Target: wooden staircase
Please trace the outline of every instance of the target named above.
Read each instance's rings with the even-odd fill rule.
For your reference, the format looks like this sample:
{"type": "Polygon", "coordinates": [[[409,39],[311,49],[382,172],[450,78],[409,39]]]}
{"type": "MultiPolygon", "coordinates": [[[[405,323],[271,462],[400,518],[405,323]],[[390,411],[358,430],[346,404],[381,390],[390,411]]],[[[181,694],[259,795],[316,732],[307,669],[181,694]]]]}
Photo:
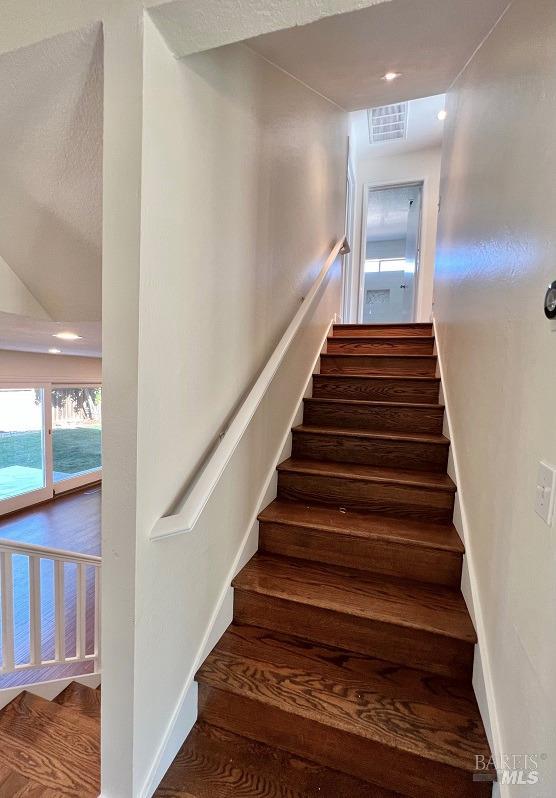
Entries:
{"type": "MultiPolygon", "coordinates": [[[[492,784],[474,780],[475,756],[489,757],[489,747],[471,684],[475,632],[459,587],[464,549],[452,522],[455,486],[446,473],[449,443],[442,435],[443,409],[438,402],[439,390],[431,324],[375,326],[336,325],[313,381],[313,397],[305,400],[304,423],[293,431],[292,456],[278,467],[278,497],[260,515],[260,551],[235,578],[234,621],[198,672],[199,719],[157,791],[158,798],[449,798],[487,798],[492,784]]],[[[53,703],[24,692],[0,712],[0,798],[97,798],[99,791],[100,692],[72,683],[53,703]]]]}
{"type": "Polygon", "coordinates": [[[471,684],[475,631],[459,588],[464,548],[451,522],[456,488],[446,472],[449,443],[442,435],[443,418],[431,324],[371,326],[336,325],[313,381],[313,397],[305,400],[303,425],[293,430],[292,456],[278,467],[278,498],[260,514],[260,551],[235,578],[234,621],[199,671],[199,720],[155,795],[170,798],[227,798],[231,796],[277,798],[487,798],[492,784],[473,780],[476,755],[489,756],[489,748],[471,684]]]}

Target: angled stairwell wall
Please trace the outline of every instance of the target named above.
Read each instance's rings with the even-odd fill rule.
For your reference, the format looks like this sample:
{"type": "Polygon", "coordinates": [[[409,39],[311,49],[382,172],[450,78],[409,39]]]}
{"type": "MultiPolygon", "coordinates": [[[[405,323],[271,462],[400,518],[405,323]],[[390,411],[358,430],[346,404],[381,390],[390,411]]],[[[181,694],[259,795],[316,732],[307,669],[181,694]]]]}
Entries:
{"type": "Polygon", "coordinates": [[[335,241],[343,237],[347,115],[239,44],[176,61],[155,27],[145,21],[145,99],[143,157],[143,207],[141,253],[141,321],[139,367],[139,522],[136,553],[135,788],[137,795],[150,795],[195,720],[195,688],[188,689],[205,650],[230,621],[230,578],[256,547],[256,515],[273,484],[275,466],[330,324],[340,305],[340,264],[334,266],[194,531],[154,542],[148,539],[154,524],[176,501],[259,373],[314,282],[335,241]]]}

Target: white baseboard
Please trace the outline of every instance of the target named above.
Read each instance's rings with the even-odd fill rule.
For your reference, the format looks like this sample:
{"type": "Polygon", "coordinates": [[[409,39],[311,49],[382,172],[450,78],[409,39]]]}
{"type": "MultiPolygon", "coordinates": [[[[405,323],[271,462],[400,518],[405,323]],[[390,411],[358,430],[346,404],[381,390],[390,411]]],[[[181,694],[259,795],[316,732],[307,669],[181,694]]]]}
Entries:
{"type": "MultiPolygon", "coordinates": [[[[457,485],[456,502],[454,512],[454,524],[465,546],[466,551],[462,579],[462,591],[477,633],[478,644],[475,648],[475,657],[473,677],[473,684],[481,714],[493,753],[498,757],[504,750],[502,742],[500,725],[495,698],[492,671],[490,662],[488,642],[472,549],[470,542],[469,525],[459,468],[457,442],[452,434],[453,428],[450,411],[450,400],[436,321],[432,316],[435,340],[435,351],[437,355],[445,410],[444,433],[451,441],[448,472],[457,485]]],[[[509,787],[496,784],[493,790],[493,798],[509,798],[509,787]]]]}
{"type": "Polygon", "coordinates": [[[231,567],[227,575],[197,655],[190,670],[156,756],[150,769],[143,787],[139,793],[139,798],[151,798],[197,720],[197,685],[193,678],[200,666],[217,643],[232,621],[233,615],[233,590],[231,584],[235,576],[254,555],[258,548],[258,516],[261,510],[277,496],[277,465],[290,455],[291,447],[291,428],[300,422],[303,410],[303,398],[309,395],[312,377],[321,354],[324,350],[334,320],[332,320],[326,331],[316,355],[310,366],[283,438],[266,476],[247,530],[231,567]]]}
{"type": "Polygon", "coordinates": [[[73,676],[41,682],[16,686],[0,689],[0,710],[4,707],[24,691],[26,691],[50,701],[57,697],[70,683],[74,681],[94,689],[101,683],[101,673],[95,673],[78,676],[73,676]]]}

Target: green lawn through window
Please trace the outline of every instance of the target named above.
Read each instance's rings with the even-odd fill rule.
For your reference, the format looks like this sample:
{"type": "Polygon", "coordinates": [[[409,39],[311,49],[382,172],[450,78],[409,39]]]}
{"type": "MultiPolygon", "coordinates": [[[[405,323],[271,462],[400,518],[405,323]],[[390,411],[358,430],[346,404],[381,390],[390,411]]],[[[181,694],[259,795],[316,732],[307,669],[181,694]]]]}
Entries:
{"type": "MultiPolygon", "coordinates": [[[[71,475],[101,467],[101,429],[93,427],[80,427],[72,429],[54,429],[53,434],[53,470],[58,473],[71,475]]],[[[41,432],[22,432],[5,435],[0,435],[0,469],[15,465],[41,469],[42,464],[41,432]]]]}

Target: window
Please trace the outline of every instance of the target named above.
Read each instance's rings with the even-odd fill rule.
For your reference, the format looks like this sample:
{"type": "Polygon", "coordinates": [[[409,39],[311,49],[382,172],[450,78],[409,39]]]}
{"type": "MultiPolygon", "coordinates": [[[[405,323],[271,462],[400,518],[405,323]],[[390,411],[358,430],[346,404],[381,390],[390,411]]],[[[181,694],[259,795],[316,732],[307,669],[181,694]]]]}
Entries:
{"type": "Polygon", "coordinates": [[[365,273],[374,272],[381,272],[404,271],[406,270],[406,263],[405,258],[393,258],[389,259],[366,259],[364,269],[365,273]]]}
{"type": "Polygon", "coordinates": [[[56,483],[100,469],[101,465],[101,388],[97,386],[53,386],[51,393],[52,419],[53,479],[56,483]]]}
{"type": "Polygon", "coordinates": [[[97,385],[9,384],[5,384],[0,387],[0,514],[13,511],[50,498],[56,494],[99,480],[101,476],[101,387],[97,385]]]}
{"type": "Polygon", "coordinates": [[[23,494],[41,489],[46,486],[44,432],[44,415],[43,411],[44,393],[43,389],[23,388],[0,389],[0,501],[14,498],[23,494]]]}

